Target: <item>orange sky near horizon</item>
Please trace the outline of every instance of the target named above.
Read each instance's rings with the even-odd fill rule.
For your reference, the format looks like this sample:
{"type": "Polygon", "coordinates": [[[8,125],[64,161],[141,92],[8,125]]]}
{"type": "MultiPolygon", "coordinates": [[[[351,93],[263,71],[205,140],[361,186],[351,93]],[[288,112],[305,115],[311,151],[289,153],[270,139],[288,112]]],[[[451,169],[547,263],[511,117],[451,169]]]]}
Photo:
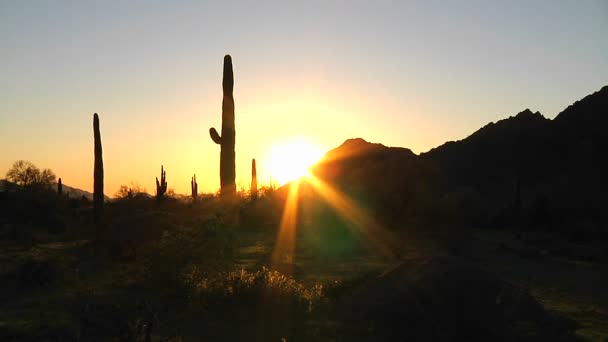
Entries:
{"type": "MultiPolygon", "coordinates": [[[[178,193],[190,194],[190,178],[196,172],[200,192],[213,193],[219,189],[219,161],[220,147],[211,141],[208,132],[209,127],[221,128],[221,67],[215,96],[202,102],[166,109],[142,108],[140,112],[121,112],[109,107],[107,112],[99,111],[103,150],[106,195],[112,197],[122,185],[138,184],[151,194],[155,193],[155,177],[159,177],[161,163],[167,172],[168,187],[178,193]],[[133,121],[143,120],[147,116],[155,118],[133,127],[133,121]]],[[[273,172],[270,168],[273,148],[303,141],[324,152],[340,145],[345,139],[359,137],[389,145],[399,143],[399,136],[382,135],[391,123],[378,123],[366,114],[374,110],[389,111],[394,109],[380,106],[358,94],[353,94],[342,88],[342,95],[328,93],[324,95],[317,93],[323,86],[311,86],[312,91],[301,91],[295,96],[277,88],[267,92],[277,96],[256,96],[253,92],[242,89],[238,82],[238,61],[235,57],[236,156],[237,188],[249,189],[251,178],[251,159],[256,157],[259,186],[270,184],[273,172]],[[358,98],[359,109],[338,103],[352,103],[351,98],[358,98]]],[[[13,141],[9,143],[9,154],[0,159],[0,172],[4,174],[15,160],[28,159],[41,168],[51,168],[68,185],[92,192],[93,152],[92,113],[72,113],[70,129],[64,129],[55,123],[43,128],[27,125],[15,128],[25,135],[36,135],[43,146],[37,147],[34,141],[13,141]],[[25,149],[32,151],[28,156],[20,153],[25,149]]],[[[433,142],[420,135],[409,146],[419,151],[433,142]]]]}

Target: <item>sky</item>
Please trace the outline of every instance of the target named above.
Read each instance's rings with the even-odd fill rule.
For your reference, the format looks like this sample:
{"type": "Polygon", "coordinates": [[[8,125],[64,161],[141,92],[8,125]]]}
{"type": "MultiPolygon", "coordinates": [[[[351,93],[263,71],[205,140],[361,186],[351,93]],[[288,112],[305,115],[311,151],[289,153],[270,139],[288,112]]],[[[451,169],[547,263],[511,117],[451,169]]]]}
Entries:
{"type": "Polygon", "coordinates": [[[295,141],[306,141],[325,151],[340,145],[345,139],[359,137],[386,145],[407,147],[419,154],[450,140],[462,139],[489,122],[512,116],[528,107],[552,119],[568,105],[608,84],[608,2],[604,1],[270,1],[0,1],[0,179],[16,160],[27,159],[42,168],[50,168],[68,185],[91,191],[93,187],[93,113],[100,113],[106,195],[112,196],[122,184],[138,184],[153,194],[161,163],[166,167],[168,185],[178,193],[190,193],[190,177],[196,172],[200,191],[215,192],[219,187],[219,146],[210,141],[209,127],[221,129],[222,63],[224,54],[232,54],[235,79],[236,147],[237,187],[249,188],[251,159],[257,158],[259,184],[268,183],[272,173],[269,167],[273,148],[295,141]]]}

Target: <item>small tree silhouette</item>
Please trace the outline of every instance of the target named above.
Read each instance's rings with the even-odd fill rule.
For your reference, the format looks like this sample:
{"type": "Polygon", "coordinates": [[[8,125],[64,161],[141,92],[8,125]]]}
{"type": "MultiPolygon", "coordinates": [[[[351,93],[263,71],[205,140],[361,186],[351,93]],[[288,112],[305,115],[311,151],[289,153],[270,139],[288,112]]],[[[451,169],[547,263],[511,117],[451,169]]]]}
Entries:
{"type": "Polygon", "coordinates": [[[49,169],[45,169],[41,170],[32,163],[24,160],[17,160],[8,171],[6,175],[7,180],[8,180],[30,190],[48,189],[55,183],[56,175],[49,169]]]}

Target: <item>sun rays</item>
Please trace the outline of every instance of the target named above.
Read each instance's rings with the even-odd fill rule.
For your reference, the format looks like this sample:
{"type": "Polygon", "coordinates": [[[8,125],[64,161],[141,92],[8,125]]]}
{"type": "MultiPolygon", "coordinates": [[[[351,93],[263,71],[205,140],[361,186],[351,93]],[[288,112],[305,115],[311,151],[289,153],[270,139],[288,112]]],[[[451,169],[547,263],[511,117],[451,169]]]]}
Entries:
{"type": "Polygon", "coordinates": [[[366,209],[358,205],[350,198],[319,178],[311,175],[307,180],[321,197],[343,218],[349,223],[349,228],[351,228],[355,234],[363,238],[372,245],[377,253],[389,260],[397,259],[397,252],[400,246],[400,239],[394,234],[383,227],[373,217],[366,209]]]}
{"type": "Polygon", "coordinates": [[[273,268],[279,269],[286,274],[291,274],[294,260],[295,244],[295,236],[297,223],[298,207],[298,194],[300,185],[299,181],[294,181],[289,186],[289,190],[283,212],[278,234],[271,260],[273,268]]]}
{"type": "Polygon", "coordinates": [[[400,250],[403,246],[400,238],[377,222],[370,213],[344,194],[316,176],[310,174],[306,177],[301,178],[290,183],[276,242],[271,261],[271,267],[277,269],[286,274],[292,274],[296,256],[296,236],[298,224],[298,212],[301,183],[309,184],[318,195],[348,223],[348,228],[363,241],[370,244],[374,253],[391,263],[399,259],[400,250]]]}

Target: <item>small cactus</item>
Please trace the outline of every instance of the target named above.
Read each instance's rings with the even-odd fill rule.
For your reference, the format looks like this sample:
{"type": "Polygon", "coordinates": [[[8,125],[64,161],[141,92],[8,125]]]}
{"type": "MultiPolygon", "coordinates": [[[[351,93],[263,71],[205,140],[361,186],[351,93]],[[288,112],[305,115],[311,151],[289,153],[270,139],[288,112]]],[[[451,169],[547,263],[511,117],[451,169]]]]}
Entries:
{"type": "Polygon", "coordinates": [[[191,180],[191,186],[192,198],[195,199],[197,198],[198,192],[198,185],[196,181],[196,176],[195,173],[191,180]]]}
{"type": "Polygon", "coordinates": [[[222,120],[221,137],[215,128],[210,128],[209,132],[212,140],[221,147],[220,158],[220,183],[221,187],[220,192],[222,196],[228,195],[232,195],[236,193],[235,173],[235,117],[234,108],[233,87],[234,83],[232,62],[230,54],[224,57],[223,74],[223,81],[222,120]]]}
{"type": "Polygon", "coordinates": [[[160,183],[158,178],[156,178],[156,196],[157,200],[161,200],[164,196],[167,190],[166,173],[166,172],[163,165],[161,165],[161,178],[160,183]]]}
{"type": "Polygon", "coordinates": [[[58,177],[57,190],[58,195],[62,195],[62,180],[63,179],[59,178],[58,177]]]}
{"type": "Polygon", "coordinates": [[[250,194],[252,199],[256,200],[258,196],[257,181],[257,176],[256,163],[255,159],[256,158],[252,159],[252,177],[250,194]]]}
{"type": "Polygon", "coordinates": [[[94,201],[94,215],[95,221],[98,221],[101,217],[103,211],[104,197],[104,175],[102,153],[102,146],[99,123],[99,118],[97,113],[95,113],[93,122],[94,130],[94,201]]]}

